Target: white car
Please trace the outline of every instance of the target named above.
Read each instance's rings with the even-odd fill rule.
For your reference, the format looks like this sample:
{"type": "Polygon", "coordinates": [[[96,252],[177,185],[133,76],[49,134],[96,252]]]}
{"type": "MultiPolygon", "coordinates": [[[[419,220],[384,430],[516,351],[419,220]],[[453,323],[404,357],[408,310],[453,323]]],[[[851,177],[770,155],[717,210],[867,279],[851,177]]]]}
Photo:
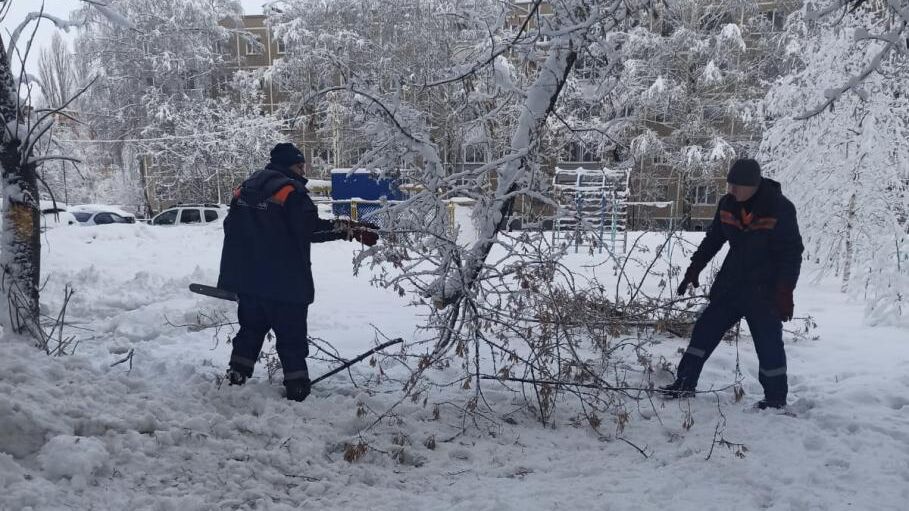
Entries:
{"type": "MultiPolygon", "coordinates": [[[[73,226],[78,225],[78,222],[72,214],[68,212],[65,204],[58,202],[56,204],[52,201],[46,200],[39,200],[41,231],[62,226],[73,226]]],[[[0,198],[0,209],[3,205],[3,200],[0,198]]]]}
{"type": "Polygon", "coordinates": [[[189,204],[176,206],[165,210],[152,218],[149,224],[154,225],[201,225],[223,221],[227,215],[228,209],[226,206],[217,204],[189,204]]]}
{"type": "Polygon", "coordinates": [[[68,212],[65,204],[47,200],[40,200],[39,205],[41,212],[41,230],[63,226],[73,226],[78,225],[78,221],[72,214],[68,212]]]}
{"type": "Polygon", "coordinates": [[[80,224],[86,225],[124,224],[122,223],[132,224],[137,221],[134,215],[114,206],[109,206],[97,204],[86,204],[68,207],[68,211],[73,214],[80,224]]]}

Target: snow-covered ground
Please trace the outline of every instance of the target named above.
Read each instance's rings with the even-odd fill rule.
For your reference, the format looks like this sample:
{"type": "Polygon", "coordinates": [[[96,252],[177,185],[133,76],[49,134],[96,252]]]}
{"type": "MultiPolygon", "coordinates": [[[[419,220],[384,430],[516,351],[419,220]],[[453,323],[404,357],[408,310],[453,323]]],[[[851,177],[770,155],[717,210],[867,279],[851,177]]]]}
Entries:
{"type": "MultiPolygon", "coordinates": [[[[747,396],[737,404],[730,391],[685,402],[645,403],[633,411],[621,437],[644,450],[646,457],[628,443],[569,423],[567,414],[550,427],[543,427],[492,383],[485,395],[503,415],[462,431],[458,389],[432,395],[429,404],[405,402],[377,426],[360,435],[401,396],[392,383],[362,385],[379,370],[364,363],[352,370],[357,387],[346,374],[323,382],[303,404],[284,401],[279,380],[270,384],[262,367],[245,387],[218,385],[228,360],[227,329],[194,331],[176,325],[196,322],[198,313],[234,315],[231,304],[189,294],[189,282],[215,283],[222,235],[218,226],[158,228],[137,224],[50,230],[44,239],[47,313],[55,313],[68,283],[76,290],[69,307],[70,333],[81,339],[74,356],[49,358],[18,339],[0,338],[0,510],[10,510],[419,509],[506,510],[510,509],[685,510],[771,509],[776,510],[905,510],[909,501],[909,331],[862,326],[862,305],[851,303],[831,285],[802,285],[796,292],[797,315],[811,314],[817,322],[816,339],[788,343],[791,414],[753,411],[751,404],[760,397],[755,352],[747,339],[739,344],[747,396]],[[369,450],[355,462],[344,461],[345,447],[367,441],[369,450]],[[705,460],[716,436],[747,448],[716,446],[710,460],[705,460]],[[114,364],[133,350],[131,363],[114,364]],[[690,410],[693,426],[683,427],[690,410]]],[[[317,301],[310,311],[310,334],[330,342],[346,357],[366,350],[375,340],[374,326],[389,337],[416,338],[420,312],[396,294],[369,286],[369,272],[351,275],[355,244],[337,242],[313,247],[317,301]]],[[[733,381],[737,350],[725,342],[707,364],[701,387],[724,387],[733,381]]],[[[667,339],[652,349],[676,363],[685,340],[667,339]]],[[[575,266],[600,259],[580,255],[567,258],[575,266]]],[[[328,363],[312,362],[314,375],[329,369],[328,363]]]]}

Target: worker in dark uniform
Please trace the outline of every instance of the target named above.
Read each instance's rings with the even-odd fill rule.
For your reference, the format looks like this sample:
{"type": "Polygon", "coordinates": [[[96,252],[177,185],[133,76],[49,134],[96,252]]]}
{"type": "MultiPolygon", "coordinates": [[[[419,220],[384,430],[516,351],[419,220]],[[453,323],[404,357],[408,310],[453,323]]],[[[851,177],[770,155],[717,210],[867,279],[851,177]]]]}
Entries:
{"type": "Polygon", "coordinates": [[[218,287],[238,294],[239,331],[234,339],[227,377],[231,385],[242,385],[252,374],[268,330],[275,330],[276,349],[282,365],[287,399],[303,401],[310,394],[310,381],[306,360],[308,355],[307,322],[308,306],[314,302],[314,286],[311,268],[310,244],[343,239],[356,239],[369,246],[377,243],[377,233],[368,224],[320,219],[305,186],[307,181],[303,176],[305,158],[301,151],[291,143],[280,143],[271,152],[271,160],[265,168],[254,173],[235,190],[224,226],[225,235],[218,287]]]}
{"type": "Polygon", "coordinates": [[[729,241],[729,250],[709,294],[710,302],[695,324],[690,342],[679,364],[675,382],[658,390],[668,398],[693,397],[703,366],[726,332],[742,318],[746,319],[752,334],[759,361],[759,380],[764,390],[764,398],[756,404],[759,409],[785,407],[788,392],[786,359],[782,337],[782,323],[793,318],[793,294],[800,272],[803,246],[797,223],[795,206],[782,194],[779,182],[762,177],[759,164],[751,159],[740,159],[732,165],[727,177],[728,193],[721,198],[714,219],[706,236],[694,254],[677,291],[681,296],[689,285],[699,287],[698,276],[725,243],[729,241]]]}

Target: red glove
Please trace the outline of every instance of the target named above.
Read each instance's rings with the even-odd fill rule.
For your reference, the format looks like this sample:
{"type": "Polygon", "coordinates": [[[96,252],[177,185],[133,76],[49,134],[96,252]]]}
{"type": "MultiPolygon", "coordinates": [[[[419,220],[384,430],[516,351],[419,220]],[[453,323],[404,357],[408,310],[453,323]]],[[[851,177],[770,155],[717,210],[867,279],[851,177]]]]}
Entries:
{"type": "Polygon", "coordinates": [[[699,287],[699,283],[698,279],[701,269],[691,264],[687,269],[683,278],[677,290],[677,295],[683,295],[686,291],[689,284],[693,285],[695,289],[699,287]]]}
{"type": "Polygon", "coordinates": [[[784,285],[778,285],[775,292],[774,299],[775,306],[779,314],[782,321],[786,322],[792,319],[794,311],[793,290],[791,287],[784,285]]]}
{"type": "Polygon", "coordinates": [[[355,239],[368,246],[372,246],[376,244],[378,240],[378,226],[369,222],[358,222],[345,219],[336,220],[336,230],[344,233],[348,241],[355,239]]]}
{"type": "Polygon", "coordinates": [[[375,231],[365,228],[361,227],[357,227],[352,229],[352,236],[363,244],[367,246],[373,246],[377,243],[378,239],[378,235],[375,231]]]}

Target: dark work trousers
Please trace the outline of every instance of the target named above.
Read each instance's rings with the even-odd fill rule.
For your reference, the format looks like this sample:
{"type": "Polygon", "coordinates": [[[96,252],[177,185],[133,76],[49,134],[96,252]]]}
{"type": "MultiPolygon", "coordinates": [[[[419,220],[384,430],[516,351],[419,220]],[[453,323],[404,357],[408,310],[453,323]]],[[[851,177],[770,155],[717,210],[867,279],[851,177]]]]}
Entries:
{"type": "Polygon", "coordinates": [[[233,346],[229,367],[248,377],[252,375],[254,366],[258,358],[268,331],[274,330],[276,338],[276,349],[283,368],[285,386],[289,381],[309,378],[306,360],[308,353],[307,326],[308,305],[297,303],[269,300],[249,295],[239,294],[238,313],[240,328],[233,341],[233,346]]]}
{"type": "Polygon", "coordinates": [[[697,383],[704,364],[718,345],[726,331],[742,318],[745,318],[751,331],[759,361],[759,380],[764,390],[766,400],[785,401],[788,391],[785,353],[782,338],[782,323],[779,315],[769,299],[751,295],[712,300],[698,319],[694,327],[691,341],[678,366],[677,378],[694,387],[697,383]]]}

